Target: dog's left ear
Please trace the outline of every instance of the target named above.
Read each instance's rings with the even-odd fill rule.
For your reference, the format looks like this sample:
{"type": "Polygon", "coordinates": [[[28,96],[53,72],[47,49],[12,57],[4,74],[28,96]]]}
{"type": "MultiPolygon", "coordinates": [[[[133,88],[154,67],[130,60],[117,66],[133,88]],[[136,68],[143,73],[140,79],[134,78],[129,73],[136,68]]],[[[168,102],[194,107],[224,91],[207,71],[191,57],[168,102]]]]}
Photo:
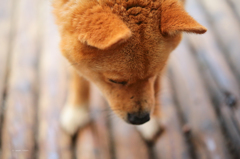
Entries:
{"type": "Polygon", "coordinates": [[[77,29],[79,33],[78,38],[79,41],[88,45],[91,46],[95,47],[102,50],[107,49],[115,45],[118,45],[123,42],[130,38],[132,34],[130,30],[123,21],[108,8],[104,8],[97,3],[89,3],[92,1],[88,0],[85,0],[88,5],[91,5],[81,14],[79,14],[77,29]]]}
{"type": "Polygon", "coordinates": [[[162,1],[161,10],[161,28],[160,28],[163,35],[174,35],[180,32],[185,32],[201,34],[205,33],[207,30],[206,28],[201,25],[188,14],[185,10],[182,3],[178,0],[164,0],[162,1]]]}

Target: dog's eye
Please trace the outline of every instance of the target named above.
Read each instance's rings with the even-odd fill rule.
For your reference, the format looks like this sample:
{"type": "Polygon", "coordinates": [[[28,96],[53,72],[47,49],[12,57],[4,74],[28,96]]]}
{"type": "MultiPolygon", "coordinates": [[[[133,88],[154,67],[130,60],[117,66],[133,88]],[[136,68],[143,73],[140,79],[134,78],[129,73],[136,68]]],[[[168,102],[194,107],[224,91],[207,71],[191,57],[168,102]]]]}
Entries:
{"type": "Polygon", "coordinates": [[[117,84],[126,85],[127,83],[127,81],[117,81],[110,79],[108,80],[111,82],[117,84]]]}

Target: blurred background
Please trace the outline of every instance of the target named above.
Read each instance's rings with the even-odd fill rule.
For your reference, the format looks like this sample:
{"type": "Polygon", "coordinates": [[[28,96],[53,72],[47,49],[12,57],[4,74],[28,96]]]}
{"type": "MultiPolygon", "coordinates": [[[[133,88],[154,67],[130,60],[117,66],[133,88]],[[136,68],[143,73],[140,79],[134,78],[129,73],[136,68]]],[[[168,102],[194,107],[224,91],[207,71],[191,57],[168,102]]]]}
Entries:
{"type": "Polygon", "coordinates": [[[47,0],[0,0],[0,137],[0,159],[7,159],[128,159],[240,159],[240,36],[240,0],[187,0],[186,9],[201,24],[208,28],[208,32],[202,36],[186,34],[180,46],[172,53],[166,73],[162,79],[162,91],[160,97],[163,117],[158,120],[164,124],[164,131],[151,143],[144,141],[134,127],[125,123],[119,119],[108,109],[107,104],[92,85],[91,90],[91,100],[90,104],[93,121],[76,135],[72,137],[63,132],[59,125],[59,113],[66,100],[68,75],[67,71],[70,66],[61,55],[58,45],[59,37],[51,12],[51,3],[47,0]]]}

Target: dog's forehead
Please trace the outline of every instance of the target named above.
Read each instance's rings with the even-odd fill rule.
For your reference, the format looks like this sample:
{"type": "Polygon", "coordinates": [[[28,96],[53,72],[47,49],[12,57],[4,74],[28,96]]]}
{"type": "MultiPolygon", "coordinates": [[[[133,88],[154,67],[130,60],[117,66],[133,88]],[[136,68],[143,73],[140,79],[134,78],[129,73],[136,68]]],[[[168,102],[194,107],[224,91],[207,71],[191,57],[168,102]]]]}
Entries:
{"type": "Polygon", "coordinates": [[[89,62],[91,65],[92,69],[93,69],[101,73],[107,72],[108,75],[112,74],[113,76],[116,75],[116,76],[120,75],[124,77],[126,79],[137,79],[144,78],[152,76],[156,74],[161,70],[164,65],[166,59],[164,56],[168,55],[161,49],[161,45],[159,45],[155,44],[154,46],[147,48],[145,48],[143,44],[141,45],[135,45],[133,42],[133,45],[130,41],[129,44],[125,45],[126,46],[121,49],[111,50],[108,52],[103,52],[99,54],[102,54],[95,57],[89,62]]]}
{"type": "Polygon", "coordinates": [[[123,20],[124,21],[128,23],[134,23],[139,25],[143,23],[147,23],[150,19],[154,19],[158,17],[160,14],[160,8],[161,4],[160,0],[154,0],[156,1],[148,0],[130,0],[132,1],[126,0],[101,0],[103,1],[102,4],[108,5],[111,9],[113,13],[119,15],[123,20]]]}

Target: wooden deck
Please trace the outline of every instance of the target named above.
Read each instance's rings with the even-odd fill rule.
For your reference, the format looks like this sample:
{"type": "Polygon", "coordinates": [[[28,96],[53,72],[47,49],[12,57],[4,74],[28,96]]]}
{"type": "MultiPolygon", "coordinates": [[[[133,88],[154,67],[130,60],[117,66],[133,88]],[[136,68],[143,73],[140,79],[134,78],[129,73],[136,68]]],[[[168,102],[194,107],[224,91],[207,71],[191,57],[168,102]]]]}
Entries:
{"type": "Polygon", "coordinates": [[[59,114],[66,99],[68,75],[67,71],[70,66],[61,55],[58,47],[59,37],[51,12],[50,2],[46,0],[0,0],[0,134],[1,138],[0,159],[103,159],[240,159],[240,0],[188,0],[186,8],[191,15],[208,28],[208,32],[201,36],[186,34],[182,43],[171,56],[166,74],[162,79],[162,92],[158,99],[162,102],[163,117],[161,121],[165,124],[165,129],[154,143],[146,143],[141,137],[134,127],[125,123],[119,119],[109,110],[105,101],[99,94],[95,87],[91,87],[91,114],[93,122],[83,129],[73,138],[64,133],[59,125],[59,114]]]}

